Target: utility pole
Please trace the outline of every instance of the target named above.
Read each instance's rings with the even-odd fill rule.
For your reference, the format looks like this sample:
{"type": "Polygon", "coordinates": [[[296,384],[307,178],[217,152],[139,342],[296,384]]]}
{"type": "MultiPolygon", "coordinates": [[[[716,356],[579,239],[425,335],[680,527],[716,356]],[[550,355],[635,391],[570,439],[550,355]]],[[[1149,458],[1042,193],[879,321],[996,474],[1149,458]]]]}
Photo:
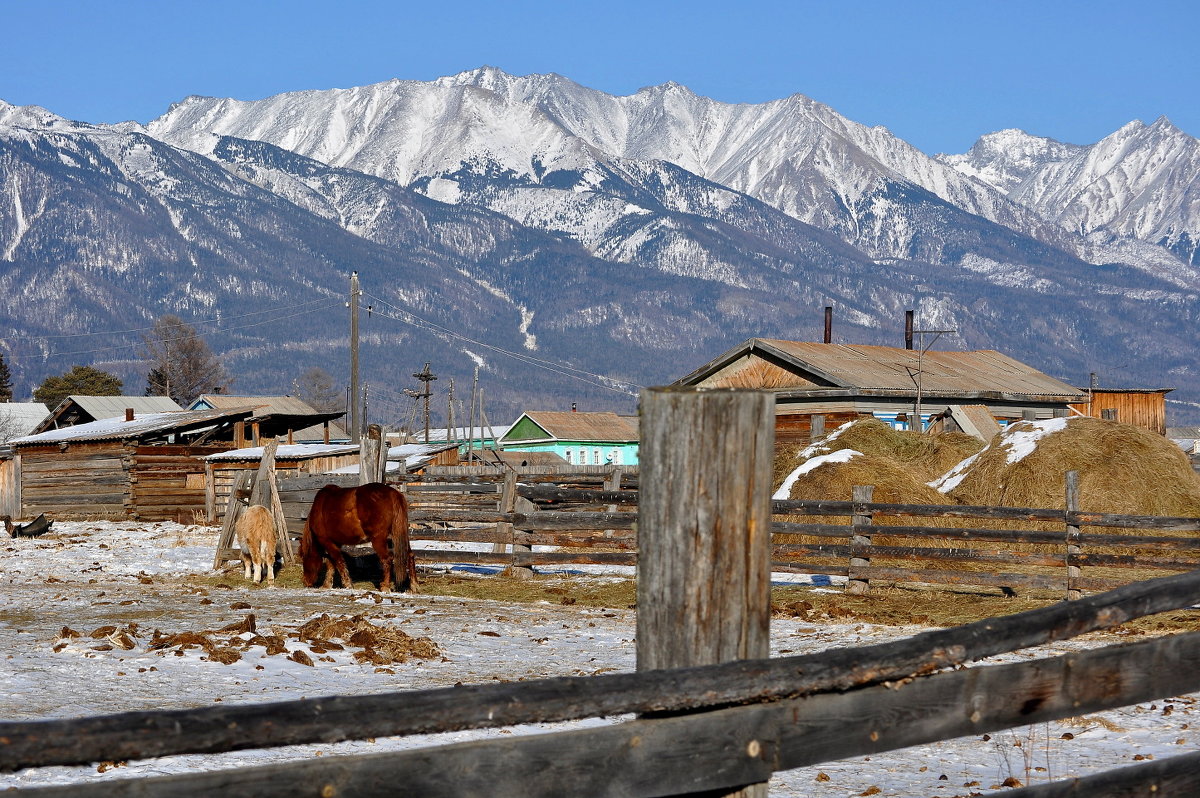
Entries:
{"type": "Polygon", "coordinates": [[[449,382],[448,397],[447,428],[446,442],[457,442],[457,435],[455,431],[454,400],[454,381],[451,377],[449,382]]]}
{"type": "Polygon", "coordinates": [[[430,443],[430,410],[431,382],[438,378],[430,371],[430,362],[426,362],[422,371],[411,375],[423,383],[423,389],[420,395],[424,400],[424,421],[425,443],[430,443]]]}
{"type": "Polygon", "coordinates": [[[350,313],[350,411],[351,415],[350,424],[351,428],[350,433],[352,443],[356,444],[360,442],[362,418],[360,414],[359,379],[359,300],[360,292],[357,270],[351,274],[349,303],[350,313]]]}
{"type": "Polygon", "coordinates": [[[921,336],[922,347],[918,351],[918,363],[915,373],[909,368],[910,377],[914,379],[916,386],[916,394],[914,406],[914,418],[909,428],[923,434],[922,409],[923,377],[923,356],[943,334],[955,334],[958,330],[950,329],[945,330],[913,330],[913,333],[921,336]],[[924,345],[924,337],[927,333],[934,336],[928,345],[924,345]]]}

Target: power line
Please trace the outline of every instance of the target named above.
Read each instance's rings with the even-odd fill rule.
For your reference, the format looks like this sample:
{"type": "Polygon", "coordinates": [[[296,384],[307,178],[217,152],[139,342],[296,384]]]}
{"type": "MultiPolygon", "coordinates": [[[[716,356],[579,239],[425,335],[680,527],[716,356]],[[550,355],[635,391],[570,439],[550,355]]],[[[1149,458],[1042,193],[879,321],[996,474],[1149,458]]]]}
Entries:
{"type": "MultiPolygon", "coordinates": [[[[60,339],[82,337],[93,337],[107,335],[120,335],[132,333],[145,332],[153,330],[154,326],[149,327],[135,328],[125,330],[97,331],[56,335],[35,335],[0,337],[0,342],[60,339]]],[[[220,324],[227,321],[275,312],[285,309],[299,309],[318,304],[327,304],[334,300],[328,297],[308,302],[278,307],[232,316],[219,316],[208,319],[199,319],[185,322],[193,326],[214,323],[220,324]]],[[[240,329],[243,327],[234,327],[228,329],[240,329]]]]}
{"type": "MultiPolygon", "coordinates": [[[[98,349],[63,352],[50,352],[43,356],[46,359],[53,357],[60,357],[76,355],[104,353],[116,350],[133,348],[143,344],[145,342],[138,341],[124,344],[115,344],[98,349]]],[[[222,332],[247,329],[305,315],[321,308],[317,307],[307,310],[252,323],[225,328],[222,332]]],[[[340,305],[342,300],[324,300],[326,306],[340,305]]],[[[173,339],[167,339],[163,342],[168,343],[183,340],[189,336],[183,336],[173,339]]],[[[259,314],[270,311],[261,311],[253,314],[246,314],[238,318],[259,314]]],[[[118,334],[116,333],[96,333],[92,335],[118,334]]],[[[155,329],[151,326],[143,331],[147,331],[155,329]]],[[[131,330],[125,332],[136,332],[139,330],[131,330]]],[[[281,308],[277,308],[273,310],[277,312],[281,308]]],[[[32,338],[32,340],[39,340],[39,338],[32,338]]]]}
{"type": "Polygon", "coordinates": [[[376,313],[381,316],[482,347],[508,356],[530,365],[548,370],[573,379],[627,395],[636,395],[636,392],[616,387],[607,383],[636,388],[644,387],[628,381],[620,380],[522,353],[512,352],[501,347],[476,340],[431,322],[405,309],[397,307],[374,295],[370,295],[372,299],[409,318],[394,316],[376,308],[376,313]]]}

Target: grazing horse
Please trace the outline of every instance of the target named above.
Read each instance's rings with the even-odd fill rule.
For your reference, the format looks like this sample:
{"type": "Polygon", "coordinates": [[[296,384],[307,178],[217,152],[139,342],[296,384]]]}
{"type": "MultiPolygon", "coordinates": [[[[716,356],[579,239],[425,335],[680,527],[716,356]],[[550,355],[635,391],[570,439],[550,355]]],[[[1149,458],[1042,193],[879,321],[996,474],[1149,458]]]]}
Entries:
{"type": "Polygon", "coordinates": [[[407,499],[402,493],[383,483],[369,483],[355,487],[343,488],[328,484],[319,490],[309,511],[300,545],[304,584],[310,588],[316,584],[324,561],[331,563],[322,586],[332,588],[335,569],[345,589],[351,586],[350,576],[340,546],[369,542],[379,558],[382,570],[381,591],[392,591],[393,575],[399,590],[416,592],[416,570],[409,537],[407,499]]]}
{"type": "Polygon", "coordinates": [[[264,569],[269,586],[274,587],[274,565],[277,543],[275,522],[270,510],[260,505],[251,505],[238,517],[235,526],[236,536],[240,549],[246,579],[252,579],[256,583],[261,581],[264,569]]]}

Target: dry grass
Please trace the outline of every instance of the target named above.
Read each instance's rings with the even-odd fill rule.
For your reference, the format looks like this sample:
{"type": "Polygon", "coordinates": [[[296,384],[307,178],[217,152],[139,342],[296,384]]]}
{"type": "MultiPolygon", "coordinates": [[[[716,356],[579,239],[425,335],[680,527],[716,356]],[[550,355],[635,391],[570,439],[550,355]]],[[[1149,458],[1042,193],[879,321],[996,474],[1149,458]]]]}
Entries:
{"type": "MultiPolygon", "coordinates": [[[[841,591],[817,590],[801,585],[776,586],[771,591],[773,615],[820,623],[866,623],[891,626],[949,627],[1046,606],[1062,601],[1061,592],[1022,592],[1016,596],[1005,596],[999,588],[948,588],[875,582],[866,595],[853,595],[841,591]]],[[[602,580],[541,575],[528,580],[500,576],[468,576],[444,572],[420,572],[421,596],[443,596],[510,603],[544,603],[614,609],[636,609],[636,585],[633,579],[602,580]]],[[[1200,610],[1179,610],[1124,624],[1119,634],[1133,635],[1200,630],[1200,610]]],[[[254,590],[268,589],[242,579],[241,573],[228,573],[189,577],[187,582],[210,589],[239,588],[254,590]]],[[[301,586],[297,568],[286,568],[277,575],[277,585],[301,586]]],[[[377,585],[365,580],[353,582],[355,590],[374,591],[377,585]]]]}
{"type": "Polygon", "coordinates": [[[1071,418],[1064,429],[1041,438],[1032,452],[1015,463],[1008,463],[1012,437],[1035,429],[1028,421],[1010,426],[971,466],[963,480],[949,495],[961,504],[1065,509],[1064,474],[1072,469],[1079,473],[1080,501],[1082,510],[1123,514],[1200,517],[1200,481],[1183,452],[1168,439],[1136,426],[1098,419],[1071,418]]]}

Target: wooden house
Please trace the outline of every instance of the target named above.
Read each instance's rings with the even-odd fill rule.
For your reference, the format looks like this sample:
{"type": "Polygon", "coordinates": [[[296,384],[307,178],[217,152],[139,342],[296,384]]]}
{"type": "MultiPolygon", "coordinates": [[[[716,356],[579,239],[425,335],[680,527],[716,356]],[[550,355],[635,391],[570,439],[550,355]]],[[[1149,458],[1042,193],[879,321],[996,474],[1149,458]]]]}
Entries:
{"type": "Polygon", "coordinates": [[[138,415],[184,410],[169,397],[155,396],[108,396],[70,395],[60,402],[30,434],[36,434],[47,431],[113,418],[123,418],[129,409],[138,415]]]}
{"type": "Polygon", "coordinates": [[[253,407],[233,410],[152,413],[100,420],[25,436],[12,441],[19,483],[20,517],[31,517],[44,513],[55,519],[121,519],[190,521],[205,509],[205,479],[200,456],[228,448],[228,442],[213,443],[211,439],[230,434],[232,425],[253,415],[253,407]]]}
{"type": "Polygon", "coordinates": [[[637,419],[609,412],[531,411],[523,414],[498,440],[499,445],[505,452],[549,452],[559,455],[570,465],[637,465],[639,434],[637,419]]]}
{"type": "Polygon", "coordinates": [[[189,405],[188,410],[203,410],[251,406],[255,408],[254,420],[244,434],[244,442],[257,447],[263,439],[272,439],[281,428],[287,428],[286,444],[341,444],[350,442],[350,435],[333,421],[345,415],[344,411],[320,412],[298,398],[290,396],[239,396],[219,394],[206,394],[200,396],[189,405]],[[319,417],[323,420],[306,427],[293,429],[295,420],[304,418],[315,419],[319,417]]]}
{"type": "Polygon", "coordinates": [[[673,385],[760,389],[774,392],[776,403],[776,439],[778,444],[804,444],[843,423],[869,415],[906,430],[919,413],[923,430],[931,417],[952,405],[982,405],[1001,426],[1016,420],[1067,416],[1071,404],[1086,399],[1086,393],[997,351],[923,351],[892,347],[801,342],[752,338],[676,381],[673,385]]]}
{"type": "Polygon", "coordinates": [[[1167,432],[1165,396],[1172,388],[1139,389],[1093,388],[1084,391],[1084,401],[1071,403],[1070,408],[1077,414],[1090,417],[1108,419],[1145,428],[1165,436],[1167,432]]]}

